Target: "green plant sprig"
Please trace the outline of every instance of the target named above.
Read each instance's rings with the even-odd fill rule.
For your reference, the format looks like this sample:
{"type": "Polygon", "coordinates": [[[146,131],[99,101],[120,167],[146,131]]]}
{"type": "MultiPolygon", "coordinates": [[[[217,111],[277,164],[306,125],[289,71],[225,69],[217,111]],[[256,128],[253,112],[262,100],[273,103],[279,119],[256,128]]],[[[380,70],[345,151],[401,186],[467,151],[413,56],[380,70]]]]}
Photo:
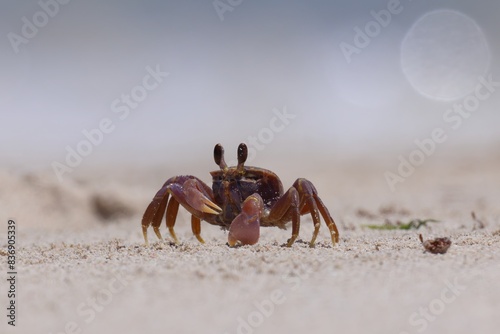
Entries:
{"type": "Polygon", "coordinates": [[[399,222],[395,224],[391,222],[386,222],[385,224],[381,225],[363,225],[361,226],[376,230],[403,230],[418,229],[422,226],[427,226],[427,223],[436,223],[440,221],[433,219],[413,219],[407,223],[403,223],[399,222]]]}

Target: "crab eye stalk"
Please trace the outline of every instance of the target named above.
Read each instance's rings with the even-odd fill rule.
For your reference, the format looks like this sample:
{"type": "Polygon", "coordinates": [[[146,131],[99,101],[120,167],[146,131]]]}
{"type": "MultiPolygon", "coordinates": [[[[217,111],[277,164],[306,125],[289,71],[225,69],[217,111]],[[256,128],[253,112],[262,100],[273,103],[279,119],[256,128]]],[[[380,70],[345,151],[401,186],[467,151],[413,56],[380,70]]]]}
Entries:
{"type": "Polygon", "coordinates": [[[224,150],[221,144],[217,144],[214,149],[214,159],[216,164],[222,169],[226,169],[227,167],[227,165],[224,159],[224,150]]]}
{"type": "Polygon", "coordinates": [[[242,143],[241,143],[238,148],[237,157],[238,155],[238,165],[237,167],[238,171],[243,172],[243,168],[244,164],[247,159],[248,154],[248,150],[246,144],[242,143]]]}

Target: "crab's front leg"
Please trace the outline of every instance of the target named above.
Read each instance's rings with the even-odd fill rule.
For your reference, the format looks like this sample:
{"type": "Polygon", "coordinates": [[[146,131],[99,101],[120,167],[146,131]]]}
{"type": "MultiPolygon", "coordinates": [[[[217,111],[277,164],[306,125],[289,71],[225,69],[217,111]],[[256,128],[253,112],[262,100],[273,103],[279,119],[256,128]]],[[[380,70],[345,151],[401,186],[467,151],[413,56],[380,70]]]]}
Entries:
{"type": "Polygon", "coordinates": [[[175,222],[180,204],[193,215],[192,224],[193,232],[199,241],[204,242],[200,235],[200,219],[206,220],[210,220],[211,216],[221,213],[221,208],[213,202],[214,198],[211,190],[207,185],[197,178],[193,176],[179,176],[169,179],[157,193],[148,207],[145,212],[142,221],[142,225],[143,233],[146,245],[148,245],[147,228],[152,224],[155,233],[161,241],[162,237],[159,228],[161,221],[166,209],[166,224],[172,237],[177,244],[178,241],[174,229],[175,222]]]}
{"type": "Polygon", "coordinates": [[[233,219],[229,229],[228,242],[230,246],[235,246],[236,244],[247,245],[253,245],[258,242],[260,234],[260,220],[262,216],[264,204],[260,195],[256,193],[246,198],[242,205],[241,213],[233,219]]]}

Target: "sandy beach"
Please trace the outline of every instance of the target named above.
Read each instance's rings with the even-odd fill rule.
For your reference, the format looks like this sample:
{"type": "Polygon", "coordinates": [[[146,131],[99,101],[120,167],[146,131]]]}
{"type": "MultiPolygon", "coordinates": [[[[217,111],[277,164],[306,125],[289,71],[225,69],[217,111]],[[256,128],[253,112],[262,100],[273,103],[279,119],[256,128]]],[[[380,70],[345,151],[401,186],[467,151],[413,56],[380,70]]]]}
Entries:
{"type": "MultiPolygon", "coordinates": [[[[84,172],[61,183],[49,172],[21,173],[6,170],[2,171],[1,210],[4,221],[14,220],[16,224],[16,327],[9,326],[4,315],[1,333],[125,333],[148,332],[187,333],[279,333],[302,332],[327,333],[495,333],[500,325],[500,291],[497,287],[500,276],[500,173],[500,160],[491,156],[479,165],[466,158],[444,164],[430,162],[420,168],[394,192],[390,191],[383,176],[384,168],[358,162],[333,165],[328,169],[313,169],[307,177],[314,183],[337,223],[341,234],[340,243],[332,248],[326,227],[322,225],[315,249],[307,245],[312,233],[312,219],[303,215],[299,239],[291,248],[281,247],[290,235],[290,229],[264,228],[258,245],[233,248],[227,247],[227,231],[202,223],[202,234],[207,244],[201,245],[191,233],[188,214],[181,208],[176,227],[181,244],[175,245],[168,236],[165,226],[160,227],[166,242],[157,242],[150,230],[150,239],[156,241],[148,248],[144,247],[140,226],[143,210],[171,171],[158,168],[128,173],[115,173],[109,178],[109,170],[84,172]],[[417,230],[372,230],[362,225],[404,222],[427,218],[439,220],[417,230]],[[445,255],[427,253],[418,239],[419,232],[426,239],[448,236],[453,243],[445,255]]],[[[0,235],[3,275],[6,275],[7,233],[5,222],[0,235]]],[[[284,164],[281,175],[285,188],[293,183],[295,171],[284,164]]],[[[1,300],[5,314],[8,286],[3,278],[1,300]]],[[[200,177],[208,182],[208,172],[200,177]]]]}

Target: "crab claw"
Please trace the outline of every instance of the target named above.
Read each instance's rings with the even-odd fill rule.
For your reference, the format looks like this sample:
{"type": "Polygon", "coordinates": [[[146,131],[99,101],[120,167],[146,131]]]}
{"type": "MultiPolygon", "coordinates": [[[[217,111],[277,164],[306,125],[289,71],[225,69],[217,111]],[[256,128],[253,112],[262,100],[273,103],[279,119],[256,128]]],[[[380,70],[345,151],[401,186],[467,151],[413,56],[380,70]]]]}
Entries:
{"type": "Polygon", "coordinates": [[[184,189],[183,191],[185,195],[186,202],[193,208],[201,212],[213,214],[217,215],[221,213],[222,209],[215,203],[214,203],[207,197],[198,189],[196,180],[188,180],[183,184],[184,189]]]}
{"type": "Polygon", "coordinates": [[[260,234],[260,219],[263,209],[263,201],[260,195],[254,194],[244,200],[241,213],[235,217],[230,226],[228,237],[228,242],[231,247],[239,243],[242,245],[253,245],[258,242],[260,234]]]}

